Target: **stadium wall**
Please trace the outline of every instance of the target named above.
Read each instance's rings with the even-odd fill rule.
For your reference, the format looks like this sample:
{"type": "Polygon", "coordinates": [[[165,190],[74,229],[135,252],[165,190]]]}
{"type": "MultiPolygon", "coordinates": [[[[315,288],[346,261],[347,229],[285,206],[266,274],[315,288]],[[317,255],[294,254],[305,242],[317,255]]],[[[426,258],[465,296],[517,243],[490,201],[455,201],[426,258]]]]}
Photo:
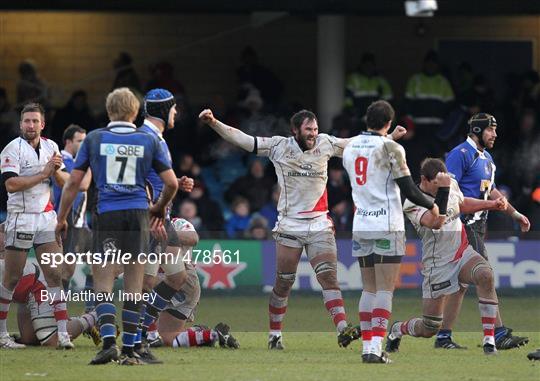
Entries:
{"type": "MultiPolygon", "coordinates": [[[[63,105],[74,90],[82,88],[88,91],[91,104],[96,112],[103,108],[104,98],[113,81],[112,62],[121,50],[130,53],[143,84],[149,79],[149,65],[162,60],[170,61],[176,67],[176,76],[184,85],[193,104],[203,103],[219,94],[230,100],[236,96],[235,69],[239,63],[239,54],[245,45],[253,45],[260,55],[262,63],[273,70],[285,84],[286,98],[291,101],[300,100],[308,107],[316,106],[316,18],[311,16],[286,16],[270,23],[252,27],[250,15],[158,14],[106,13],[100,12],[43,12],[5,11],[0,14],[0,86],[7,88],[10,100],[14,103],[18,64],[24,59],[31,58],[36,62],[41,76],[50,84],[53,91],[52,100],[55,106],[63,105]]],[[[540,39],[540,16],[484,17],[438,17],[422,20],[425,34],[419,34],[420,20],[403,17],[374,17],[348,16],[346,20],[346,65],[349,70],[355,67],[364,51],[370,51],[377,55],[379,70],[388,77],[396,94],[402,94],[408,76],[419,70],[425,51],[437,46],[437,41],[442,38],[525,40],[533,41],[533,68],[540,69],[538,46],[540,39]]]]}

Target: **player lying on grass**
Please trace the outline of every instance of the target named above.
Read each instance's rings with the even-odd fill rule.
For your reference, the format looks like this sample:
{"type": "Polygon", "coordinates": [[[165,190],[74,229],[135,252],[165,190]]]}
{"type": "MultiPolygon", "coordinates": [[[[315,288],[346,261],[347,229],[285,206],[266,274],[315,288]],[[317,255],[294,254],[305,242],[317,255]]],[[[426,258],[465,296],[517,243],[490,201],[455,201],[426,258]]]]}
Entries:
{"type": "Polygon", "coordinates": [[[482,200],[464,197],[456,181],[451,178],[442,160],[429,158],[423,161],[421,168],[421,182],[419,188],[438,205],[441,214],[437,219],[425,209],[406,199],[404,206],[404,212],[414,226],[422,240],[423,248],[422,260],[424,281],[423,286],[423,317],[417,317],[404,321],[397,321],[392,326],[386,342],[386,351],[391,352],[398,351],[401,339],[405,335],[428,338],[434,336],[442,324],[443,312],[446,297],[459,291],[461,284],[475,284],[478,296],[478,302],[484,334],[483,343],[484,354],[496,354],[494,328],[498,307],[498,299],[495,291],[493,271],[488,262],[469,245],[463,224],[460,219],[460,213],[472,213],[482,210],[505,210],[507,203],[506,199],[482,200]]]}
{"type": "MultiPolygon", "coordinates": [[[[195,325],[187,328],[185,323],[193,321],[196,307],[199,302],[201,293],[199,279],[194,265],[186,260],[185,267],[188,277],[180,289],[171,299],[159,314],[158,320],[149,326],[147,334],[148,343],[152,347],[158,347],[163,345],[173,347],[213,346],[218,342],[220,347],[236,349],[240,346],[237,341],[230,333],[230,327],[222,323],[217,324],[213,330],[201,325],[195,325]]],[[[181,258],[190,258],[186,254],[198,243],[199,237],[193,225],[185,219],[175,218],[171,221],[181,244],[181,258]]],[[[160,282],[165,276],[165,272],[160,272],[157,277],[160,282]]]]}
{"type": "MultiPolygon", "coordinates": [[[[14,288],[13,301],[18,304],[17,321],[20,335],[17,341],[19,344],[50,346],[62,349],[58,344],[58,330],[56,322],[54,318],[54,310],[47,300],[42,301],[42,291],[47,291],[47,284],[43,274],[39,267],[35,264],[28,262],[25,265],[22,276],[14,288]]],[[[72,340],[82,333],[90,333],[96,323],[97,317],[94,312],[84,314],[79,317],[70,317],[67,323],[67,331],[72,340]]],[[[0,278],[5,271],[4,256],[4,234],[3,230],[4,224],[0,224],[0,278]]],[[[99,339],[99,334],[96,330],[97,337],[92,339],[99,339]]]]}

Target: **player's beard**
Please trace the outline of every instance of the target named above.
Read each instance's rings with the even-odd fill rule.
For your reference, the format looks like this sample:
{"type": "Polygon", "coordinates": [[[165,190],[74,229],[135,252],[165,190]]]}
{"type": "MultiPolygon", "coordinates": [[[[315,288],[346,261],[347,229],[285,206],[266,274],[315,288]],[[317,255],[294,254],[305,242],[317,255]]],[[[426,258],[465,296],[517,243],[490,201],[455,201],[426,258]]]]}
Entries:
{"type": "Polygon", "coordinates": [[[492,149],[494,147],[495,141],[496,140],[490,141],[487,139],[482,139],[482,146],[487,149],[492,149]]]}
{"type": "Polygon", "coordinates": [[[310,142],[308,142],[308,138],[300,135],[296,137],[296,140],[303,152],[304,151],[309,150],[315,147],[315,137],[312,139],[314,139],[310,147],[310,142]]]}
{"type": "Polygon", "coordinates": [[[33,131],[27,132],[22,131],[21,133],[23,138],[28,141],[32,141],[38,137],[39,137],[39,133],[37,131],[33,131]]]}

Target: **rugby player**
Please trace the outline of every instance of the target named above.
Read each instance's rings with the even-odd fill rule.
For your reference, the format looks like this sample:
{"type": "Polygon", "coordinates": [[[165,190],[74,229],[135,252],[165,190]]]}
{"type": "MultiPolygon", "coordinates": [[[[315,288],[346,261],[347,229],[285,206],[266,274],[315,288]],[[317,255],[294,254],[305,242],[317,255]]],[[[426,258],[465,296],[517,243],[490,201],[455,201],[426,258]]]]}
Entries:
{"type": "Polygon", "coordinates": [[[382,344],[391,314],[393,293],[402,258],[405,253],[405,233],[400,191],[408,198],[429,210],[434,217],[438,217],[438,207],[421,193],[413,182],[405,157],[405,152],[402,146],[386,137],[395,115],[393,108],[388,102],[381,100],[373,103],[368,107],[366,115],[367,130],[356,137],[347,146],[343,154],[343,164],[349,176],[352,190],[352,196],[356,209],[353,222],[353,256],[358,257],[363,285],[363,289],[359,304],[360,325],[363,342],[362,361],[368,363],[390,363],[387,353],[382,351],[382,344]]]}
{"type": "MultiPolygon", "coordinates": [[[[29,249],[33,247],[40,262],[43,253],[55,253],[63,251],[61,245],[57,243],[54,234],[56,223],[56,213],[50,199],[50,190],[51,178],[54,178],[59,185],[63,185],[69,176],[64,170],[64,165],[56,143],[41,136],[45,123],[45,115],[43,107],[35,102],[22,107],[20,124],[21,136],[13,140],[5,147],[0,155],[2,177],[8,193],[5,247],[6,245],[5,270],[0,289],[0,348],[24,348],[24,345],[15,343],[7,332],[6,321],[15,286],[22,276],[29,249]]],[[[45,264],[41,264],[41,269],[47,282],[50,295],[54,295],[53,305],[54,315],[58,330],[58,346],[69,350],[74,347],[70,340],[67,330],[68,313],[66,303],[60,299],[61,281],[61,270],[45,264]]]]}
{"type": "MultiPolygon", "coordinates": [[[[20,336],[16,341],[19,343],[29,345],[58,346],[58,331],[54,316],[54,311],[52,305],[42,298],[42,292],[47,291],[47,285],[43,273],[37,265],[27,261],[23,271],[23,275],[15,286],[12,301],[18,304],[17,320],[20,336]]],[[[75,339],[82,333],[88,333],[89,335],[97,320],[95,313],[90,313],[77,317],[70,317],[67,323],[67,331],[71,338],[75,339]]],[[[4,254],[4,222],[0,226],[0,278],[5,271],[4,254]]]]}
{"type": "Polygon", "coordinates": [[[322,288],[324,303],[336,327],[339,345],[345,347],[352,341],[359,338],[358,328],[348,325],[343,300],[337,278],[337,262],[336,245],[332,220],[328,216],[328,208],[326,187],[328,160],[334,156],[341,157],[349,139],[341,139],[325,134],[319,134],[317,118],[312,112],[305,110],[299,111],[291,117],[291,125],[293,136],[253,137],[216,119],[210,109],[200,112],[199,118],[217,132],[223,139],[245,150],[270,159],[274,165],[281,191],[278,203],[279,216],[273,234],[276,244],[276,278],[269,302],[269,312],[270,328],[268,343],[269,349],[283,349],[282,336],[282,324],[287,308],[289,294],[296,278],[297,267],[304,250],[322,288]]]}
{"type": "MultiPolygon", "coordinates": [[[[86,222],[87,191],[90,185],[91,179],[91,172],[89,170],[82,181],[80,190],[75,201],[71,212],[68,218],[68,229],[66,241],[63,243],[64,253],[70,253],[85,252],[89,249],[90,235],[91,233],[86,222]]],[[[62,158],[67,172],[70,173],[73,168],[75,157],[83,140],[86,136],[86,130],[77,125],[73,124],[67,127],[63,134],[63,140],[64,148],[61,152],[62,158]]],[[[64,263],[62,266],[62,282],[64,290],[68,289],[70,280],[75,270],[76,263],[70,264],[64,263]]],[[[54,211],[58,212],[62,191],[62,187],[54,181],[53,184],[54,211]]]]}
{"type": "Polygon", "coordinates": [[[478,296],[478,303],[484,332],[483,345],[484,353],[488,355],[496,353],[494,333],[494,327],[498,304],[497,296],[495,291],[493,271],[487,261],[471,247],[468,241],[464,226],[460,219],[460,213],[474,213],[485,210],[504,210],[507,202],[502,198],[495,200],[480,200],[463,196],[456,181],[451,178],[443,161],[439,159],[428,158],[424,160],[421,166],[421,181],[419,188],[439,206],[440,217],[435,217],[424,208],[406,199],[404,205],[404,212],[417,231],[422,241],[423,304],[423,318],[415,317],[403,322],[399,321],[392,324],[386,345],[386,351],[394,352],[398,350],[402,335],[430,338],[437,333],[442,323],[444,306],[447,296],[458,292],[461,284],[475,284],[478,296]]]}
{"type": "Polygon", "coordinates": [[[119,360],[121,365],[139,365],[144,363],[138,354],[133,351],[140,317],[141,303],[133,299],[124,301],[122,311],[123,331],[121,356],[116,346],[115,305],[108,300],[112,291],[116,267],[114,262],[128,258],[130,263],[124,264],[124,292],[130,294],[141,294],[145,266],[138,260],[139,253],[148,254],[150,229],[157,229],[163,222],[167,206],[174,196],[178,187],[177,180],[169,161],[157,138],[138,130],[133,123],[139,110],[139,101],[128,88],[117,88],[107,96],[106,107],[110,122],[107,127],[90,132],[81,146],[69,179],[63,190],[56,231],[58,241],[67,228],[67,215],[79,190],[80,184],[88,168],[92,170],[98,191],[97,220],[97,238],[105,265],[98,264],[93,266],[94,288],[97,302],[96,309],[104,347],[89,364],[102,364],[119,360]],[[149,208],[145,181],[152,167],[165,183],[161,196],[157,203],[149,208]],[[152,218],[149,222],[149,210],[152,218]]]}
{"type": "MultiPolygon", "coordinates": [[[[188,278],[182,257],[179,256],[181,244],[170,220],[170,204],[168,204],[164,224],[163,237],[152,238],[151,251],[155,253],[166,254],[158,257],[161,261],[146,262],[144,272],[143,291],[155,294],[149,299],[154,301],[145,303],[141,312],[141,325],[138,329],[135,341],[135,350],[144,360],[155,362],[155,358],[143,343],[146,339],[148,327],[156,320],[159,314],[171,300],[173,296],[177,293],[188,278]],[[160,265],[164,272],[165,276],[156,286],[156,277],[160,265]]],[[[174,128],[175,117],[177,113],[175,100],[173,94],[164,89],[152,89],[145,95],[143,108],[145,116],[144,124],[137,130],[143,131],[157,138],[171,165],[172,161],[171,155],[163,136],[164,130],[174,128]]],[[[157,203],[163,189],[163,181],[155,171],[151,169],[146,180],[152,203],[157,203]]],[[[191,192],[193,185],[193,180],[184,176],[177,181],[179,186],[183,191],[191,192]]]]}
{"type": "Polygon", "coordinates": [[[181,247],[181,256],[188,259],[185,264],[187,279],[180,289],[167,304],[159,316],[157,323],[158,332],[166,346],[179,347],[213,346],[217,342],[221,347],[235,349],[239,347],[237,340],[231,335],[229,326],[222,323],[217,324],[213,330],[199,324],[186,328],[186,322],[194,321],[195,309],[199,302],[201,293],[199,280],[194,264],[190,261],[192,247],[198,243],[198,235],[192,224],[183,218],[176,218],[171,221],[181,247]]]}
{"type": "MultiPolygon", "coordinates": [[[[446,165],[450,173],[456,180],[464,196],[480,199],[501,199],[502,195],[495,186],[495,176],[496,168],[493,159],[487,150],[493,148],[497,137],[497,121],[491,114],[480,113],[473,116],[469,121],[470,130],[466,141],[455,147],[448,155],[446,159],[446,165]]],[[[435,348],[456,349],[467,349],[452,340],[452,328],[460,311],[462,302],[467,289],[465,286],[457,293],[448,298],[443,316],[443,323],[435,342],[435,348]]],[[[488,211],[480,211],[479,212],[462,214],[462,219],[469,242],[475,251],[488,260],[488,254],[484,243],[486,231],[488,211]]],[[[499,310],[497,310],[497,318],[495,328],[496,348],[502,350],[516,348],[528,343],[529,338],[512,335],[512,329],[504,326],[499,310]]],[[[530,223],[527,217],[519,212],[507,202],[507,208],[503,211],[509,215],[520,225],[521,231],[526,232],[530,229],[530,223]]]]}

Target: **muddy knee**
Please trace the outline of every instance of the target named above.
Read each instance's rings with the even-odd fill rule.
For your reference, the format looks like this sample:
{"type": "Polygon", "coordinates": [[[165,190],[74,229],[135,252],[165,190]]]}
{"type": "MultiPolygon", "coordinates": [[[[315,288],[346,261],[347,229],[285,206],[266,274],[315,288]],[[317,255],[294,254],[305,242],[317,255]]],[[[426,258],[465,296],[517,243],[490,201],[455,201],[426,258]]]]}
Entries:
{"type": "Polygon", "coordinates": [[[274,292],[278,295],[283,297],[288,296],[291,290],[296,278],[296,273],[282,272],[277,272],[275,284],[274,288],[274,292]]]}
{"type": "Polygon", "coordinates": [[[338,287],[337,274],[337,264],[334,262],[322,262],[314,266],[314,271],[316,275],[319,282],[323,289],[334,288],[338,287]]]}

